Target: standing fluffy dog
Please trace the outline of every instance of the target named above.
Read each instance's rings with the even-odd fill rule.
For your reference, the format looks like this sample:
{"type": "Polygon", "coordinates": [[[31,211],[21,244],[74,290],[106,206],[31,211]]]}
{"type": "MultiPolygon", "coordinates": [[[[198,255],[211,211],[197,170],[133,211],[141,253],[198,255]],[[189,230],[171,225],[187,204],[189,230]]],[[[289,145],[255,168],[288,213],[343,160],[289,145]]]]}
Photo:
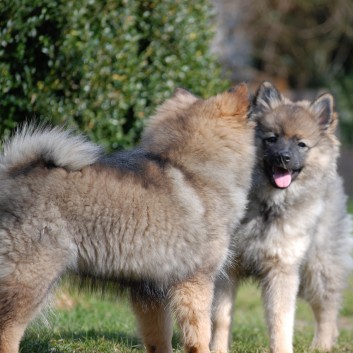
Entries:
{"type": "Polygon", "coordinates": [[[213,348],[219,352],[227,352],[229,342],[235,291],[241,280],[247,277],[253,277],[259,280],[269,329],[271,353],[291,353],[296,297],[297,293],[310,303],[316,320],[316,331],[312,347],[326,351],[331,349],[337,336],[337,317],[348,273],[352,266],[351,220],[346,211],[346,197],[343,190],[341,178],[337,175],[336,161],[339,154],[339,144],[334,134],[338,118],[333,111],[333,97],[329,94],[322,95],[313,102],[302,101],[294,103],[284,97],[269,83],[264,83],[259,89],[255,97],[252,117],[257,123],[257,162],[255,166],[248,210],[236,233],[236,255],[229,273],[231,281],[221,280],[217,288],[214,317],[213,348]]]}
{"type": "Polygon", "coordinates": [[[210,311],[213,295],[213,280],[229,254],[230,234],[243,214],[255,155],[253,139],[253,124],[247,120],[248,94],[246,86],[242,85],[236,89],[206,100],[198,99],[182,89],[160,107],[146,129],[139,148],[109,156],[102,156],[98,147],[61,129],[38,129],[28,127],[19,132],[6,145],[0,159],[0,353],[16,353],[23,333],[31,319],[38,313],[54,285],[65,272],[70,271],[78,275],[131,284],[135,310],[144,341],[149,352],[171,352],[171,324],[169,308],[173,308],[183,333],[186,352],[209,352],[210,328],[210,311]],[[156,293],[169,293],[166,298],[155,298],[156,293]],[[148,303],[155,301],[151,306],[141,301],[150,295],[148,303]]]}

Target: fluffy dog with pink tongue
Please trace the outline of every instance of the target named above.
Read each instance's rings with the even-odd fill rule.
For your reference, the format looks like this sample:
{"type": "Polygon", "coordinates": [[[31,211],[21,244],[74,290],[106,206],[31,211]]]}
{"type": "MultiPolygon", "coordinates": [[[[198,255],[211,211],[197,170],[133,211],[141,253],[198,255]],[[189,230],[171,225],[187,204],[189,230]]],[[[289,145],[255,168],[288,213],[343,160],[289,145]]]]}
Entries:
{"type": "Polygon", "coordinates": [[[352,226],[351,219],[346,210],[346,199],[341,179],[337,172],[337,159],[339,155],[339,142],[335,135],[337,116],[333,108],[333,98],[331,94],[324,94],[312,102],[306,101],[293,102],[283,96],[267,81],[258,88],[249,117],[257,123],[256,133],[257,157],[246,214],[234,236],[234,247],[235,253],[228,270],[229,281],[225,278],[220,279],[215,294],[212,349],[217,352],[227,352],[230,338],[235,291],[245,278],[253,277],[258,280],[261,288],[266,318],[269,330],[271,353],[291,353],[296,301],[297,293],[310,303],[316,321],[316,330],[312,347],[324,351],[331,350],[338,334],[337,318],[347,277],[352,267],[352,226]]]}

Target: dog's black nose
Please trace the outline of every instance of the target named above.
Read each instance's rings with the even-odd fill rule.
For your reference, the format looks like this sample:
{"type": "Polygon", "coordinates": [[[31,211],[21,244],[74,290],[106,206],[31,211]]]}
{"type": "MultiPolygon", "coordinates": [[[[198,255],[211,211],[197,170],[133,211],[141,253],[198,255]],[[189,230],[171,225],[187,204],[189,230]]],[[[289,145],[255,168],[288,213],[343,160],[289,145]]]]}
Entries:
{"type": "Polygon", "coordinates": [[[290,153],[288,152],[282,152],[281,155],[282,160],[286,163],[289,163],[291,159],[290,153]]]}
{"type": "Polygon", "coordinates": [[[288,151],[284,151],[279,153],[274,156],[274,160],[277,165],[285,165],[289,163],[291,159],[291,156],[289,152],[288,151]]]}

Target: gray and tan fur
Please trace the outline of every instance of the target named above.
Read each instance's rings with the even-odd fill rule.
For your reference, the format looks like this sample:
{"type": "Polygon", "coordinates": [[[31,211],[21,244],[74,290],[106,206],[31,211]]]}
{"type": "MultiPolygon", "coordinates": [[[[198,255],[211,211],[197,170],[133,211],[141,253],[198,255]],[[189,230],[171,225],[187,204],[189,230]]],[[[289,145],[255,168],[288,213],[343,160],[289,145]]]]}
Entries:
{"type": "Polygon", "coordinates": [[[339,153],[339,143],[335,135],[337,116],[333,109],[333,97],[327,93],[312,101],[292,102],[281,95],[274,86],[266,82],[257,90],[251,115],[257,124],[257,160],[253,175],[253,184],[250,192],[248,210],[235,234],[236,251],[229,273],[230,281],[219,280],[214,307],[213,349],[218,352],[228,352],[234,300],[237,288],[245,278],[254,277],[260,284],[270,339],[271,353],[293,353],[292,338],[297,294],[310,304],[316,320],[316,329],[312,347],[324,351],[331,351],[338,334],[337,319],[348,274],[352,268],[352,221],[346,210],[346,198],[336,164],[339,153]]]}
{"type": "Polygon", "coordinates": [[[234,90],[203,100],[183,90],[178,90],[175,95],[161,106],[144,131],[141,144],[135,149],[106,156],[102,154],[100,148],[78,136],[59,128],[50,129],[28,126],[21,130],[6,144],[0,159],[0,353],[18,353],[21,338],[28,324],[41,309],[49,294],[62,275],[69,272],[80,276],[131,285],[133,305],[144,342],[148,352],[171,352],[171,308],[175,314],[183,333],[185,349],[189,352],[200,353],[209,352],[211,303],[213,298],[214,279],[229,255],[230,235],[244,213],[251,176],[252,164],[255,158],[254,124],[247,119],[249,101],[246,85],[241,85],[234,90]],[[159,296],[159,292],[168,294],[159,296]]]}

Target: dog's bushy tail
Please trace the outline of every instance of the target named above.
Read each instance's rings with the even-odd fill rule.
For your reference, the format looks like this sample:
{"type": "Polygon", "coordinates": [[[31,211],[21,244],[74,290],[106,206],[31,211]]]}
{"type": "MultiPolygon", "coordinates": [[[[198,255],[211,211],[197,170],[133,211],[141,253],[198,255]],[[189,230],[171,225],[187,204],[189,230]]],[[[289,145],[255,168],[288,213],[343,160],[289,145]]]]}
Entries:
{"type": "Polygon", "coordinates": [[[66,130],[61,127],[55,127],[39,126],[26,124],[15,133],[15,135],[4,144],[3,151],[0,156],[0,169],[1,173],[17,173],[30,167],[40,163],[54,167],[61,167],[71,171],[79,170],[88,165],[92,164],[98,159],[102,152],[100,147],[88,141],[81,135],[76,135],[70,130],[66,130]]]}

